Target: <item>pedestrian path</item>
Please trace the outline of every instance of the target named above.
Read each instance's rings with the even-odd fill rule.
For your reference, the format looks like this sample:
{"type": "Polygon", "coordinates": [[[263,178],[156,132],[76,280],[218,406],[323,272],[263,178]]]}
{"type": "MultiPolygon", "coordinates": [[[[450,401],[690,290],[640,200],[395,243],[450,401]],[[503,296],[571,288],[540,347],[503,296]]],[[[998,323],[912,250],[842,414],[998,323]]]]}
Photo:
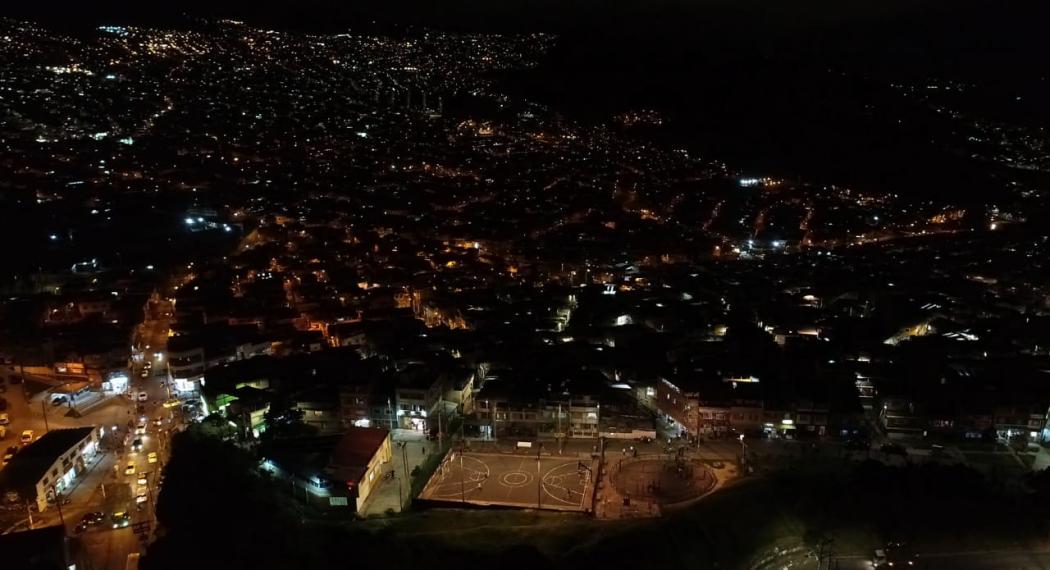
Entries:
{"type": "Polygon", "coordinates": [[[411,485],[411,473],[414,468],[422,464],[428,454],[435,452],[437,444],[427,440],[418,432],[410,432],[406,430],[395,430],[392,446],[392,459],[382,467],[382,471],[384,475],[379,484],[372,492],[360,510],[359,516],[385,516],[401,512],[401,504],[410,501],[411,485]],[[393,476],[386,476],[392,472],[393,476]]]}

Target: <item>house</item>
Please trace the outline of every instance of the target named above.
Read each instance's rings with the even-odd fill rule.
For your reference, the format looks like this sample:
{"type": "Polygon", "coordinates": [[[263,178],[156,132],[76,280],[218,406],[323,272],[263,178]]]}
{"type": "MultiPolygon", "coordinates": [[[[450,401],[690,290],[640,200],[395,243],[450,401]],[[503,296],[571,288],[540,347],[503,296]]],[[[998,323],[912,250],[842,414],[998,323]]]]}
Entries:
{"type": "Polygon", "coordinates": [[[55,498],[73,486],[75,480],[86,473],[88,463],[97,454],[101,430],[93,426],[69,429],[54,429],[45,434],[18,453],[0,473],[0,488],[7,497],[15,497],[17,502],[36,501],[39,511],[44,512],[55,498]]]}
{"type": "Polygon", "coordinates": [[[346,483],[356,496],[356,505],[359,510],[381,479],[383,465],[392,459],[392,449],[390,431],[379,428],[350,428],[339,442],[332,454],[329,466],[333,475],[346,483]]]}
{"type": "Polygon", "coordinates": [[[381,480],[383,465],[391,461],[392,449],[389,429],[353,427],[344,434],[279,440],[268,443],[260,450],[263,457],[261,468],[276,477],[290,482],[294,493],[317,507],[339,509],[350,507],[359,510],[381,480]]]}
{"type": "Polygon", "coordinates": [[[295,397],[294,408],[303,413],[302,421],[307,425],[315,427],[319,433],[337,433],[341,431],[343,426],[341,421],[339,393],[334,389],[322,386],[302,392],[295,397]]]}
{"type": "Polygon", "coordinates": [[[372,415],[370,407],[373,388],[372,382],[367,381],[347,382],[339,387],[339,412],[340,420],[344,427],[354,426],[361,427],[369,427],[372,423],[372,415]]]}

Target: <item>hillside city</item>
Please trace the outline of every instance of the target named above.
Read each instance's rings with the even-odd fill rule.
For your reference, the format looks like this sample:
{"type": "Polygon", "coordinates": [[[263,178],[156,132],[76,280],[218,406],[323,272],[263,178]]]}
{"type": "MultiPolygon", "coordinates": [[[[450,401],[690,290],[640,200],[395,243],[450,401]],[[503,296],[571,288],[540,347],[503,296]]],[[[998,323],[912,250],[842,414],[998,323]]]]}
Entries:
{"type": "MultiPolygon", "coordinates": [[[[552,34],[471,34],[418,29],[401,35],[313,34],[265,30],[235,21],[201,21],[180,30],[107,25],[75,37],[24,21],[0,20],[0,165],[7,270],[0,277],[0,433],[5,454],[0,472],[0,542],[31,533],[64,543],[62,567],[119,568],[173,539],[180,507],[169,490],[205,483],[173,480],[197,471],[179,463],[179,438],[203,438],[244,455],[272,501],[287,501],[300,520],[353,525],[466,508],[499,507],[576,516],[586,524],[671,517],[801,461],[830,461],[836,473],[874,462],[885,468],[966,468],[1020,490],[1050,459],[1050,241],[1030,213],[1050,211],[1045,177],[1050,161],[1046,132],[975,117],[952,107],[962,83],[898,83],[887,88],[951,124],[934,137],[1008,173],[983,202],[880,193],[748,170],[643,136],[668,120],[655,109],[634,109],[600,123],[584,122],[503,88],[500,78],[533,70],[560,39],[552,34]]],[[[820,540],[776,558],[810,568],[865,568],[911,557],[911,548],[884,534],[837,560],[820,540]]]]}

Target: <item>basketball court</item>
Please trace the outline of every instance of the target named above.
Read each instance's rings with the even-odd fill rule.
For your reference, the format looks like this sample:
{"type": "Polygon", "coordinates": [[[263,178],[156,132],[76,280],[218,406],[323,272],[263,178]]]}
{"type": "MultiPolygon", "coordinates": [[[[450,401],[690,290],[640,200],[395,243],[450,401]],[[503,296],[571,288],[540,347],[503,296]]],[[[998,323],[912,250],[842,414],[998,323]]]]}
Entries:
{"type": "Polygon", "coordinates": [[[594,480],[597,462],[589,457],[557,457],[476,453],[452,451],[448,455],[427,484],[419,498],[423,500],[451,504],[457,503],[481,506],[504,506],[565,511],[590,511],[594,493],[594,480]]]}

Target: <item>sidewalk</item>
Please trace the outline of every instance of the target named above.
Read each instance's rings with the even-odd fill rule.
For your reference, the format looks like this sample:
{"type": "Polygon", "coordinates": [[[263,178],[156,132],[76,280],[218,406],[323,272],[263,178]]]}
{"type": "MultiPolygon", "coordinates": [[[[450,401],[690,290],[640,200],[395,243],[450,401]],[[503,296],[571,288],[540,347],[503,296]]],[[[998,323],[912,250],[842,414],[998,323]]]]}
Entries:
{"type": "Polygon", "coordinates": [[[45,511],[33,514],[33,528],[37,528],[59,524],[61,518],[65,519],[67,525],[74,523],[81,515],[99,503],[97,497],[101,492],[99,487],[109,473],[114,460],[114,453],[99,453],[91,463],[86,466],[86,471],[77,478],[72,488],[66,490],[65,495],[71,500],[70,504],[62,506],[63,513],[61,517],[56,506],[50,505],[45,511]]]}
{"type": "Polygon", "coordinates": [[[386,516],[389,512],[400,513],[399,501],[409,502],[411,489],[411,473],[414,468],[422,463],[427,455],[436,452],[436,442],[427,441],[420,432],[413,432],[406,430],[394,430],[392,446],[392,459],[382,467],[383,474],[394,471],[394,479],[383,478],[366,500],[359,513],[360,516],[386,516]],[[407,458],[407,470],[405,464],[407,458]]]}
{"type": "Polygon", "coordinates": [[[93,392],[91,397],[84,397],[76,403],[75,409],[80,418],[104,404],[109,402],[114,398],[120,395],[116,393],[93,392]]]}

